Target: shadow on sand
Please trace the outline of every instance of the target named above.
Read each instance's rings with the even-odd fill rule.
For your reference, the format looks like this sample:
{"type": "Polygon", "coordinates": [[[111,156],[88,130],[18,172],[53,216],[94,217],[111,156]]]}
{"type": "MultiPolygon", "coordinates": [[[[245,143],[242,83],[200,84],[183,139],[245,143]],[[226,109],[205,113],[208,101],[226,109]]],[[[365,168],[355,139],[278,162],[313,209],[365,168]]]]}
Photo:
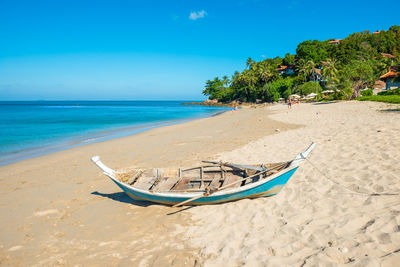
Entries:
{"type": "Polygon", "coordinates": [[[146,201],[136,201],[132,199],[123,192],[111,193],[110,194],[102,193],[101,193],[97,191],[90,193],[94,195],[100,196],[111,199],[115,201],[119,201],[119,202],[132,204],[143,207],[152,206],[150,205],[154,205],[157,203],[154,203],[146,201]]]}
{"type": "Polygon", "coordinates": [[[111,199],[115,201],[118,201],[122,203],[126,203],[135,205],[143,207],[146,207],[154,205],[162,206],[171,208],[171,212],[167,213],[167,215],[173,215],[186,210],[193,208],[194,206],[181,207],[177,210],[168,205],[146,201],[136,201],[132,199],[123,192],[112,193],[108,194],[104,193],[101,193],[97,191],[95,191],[91,193],[91,194],[111,199]]]}
{"type": "Polygon", "coordinates": [[[387,109],[381,110],[381,112],[392,113],[400,113],[400,108],[395,108],[393,109],[387,109]]]}
{"type": "Polygon", "coordinates": [[[340,102],[338,101],[328,101],[324,102],[317,102],[312,105],[319,105],[332,104],[340,102]]]}

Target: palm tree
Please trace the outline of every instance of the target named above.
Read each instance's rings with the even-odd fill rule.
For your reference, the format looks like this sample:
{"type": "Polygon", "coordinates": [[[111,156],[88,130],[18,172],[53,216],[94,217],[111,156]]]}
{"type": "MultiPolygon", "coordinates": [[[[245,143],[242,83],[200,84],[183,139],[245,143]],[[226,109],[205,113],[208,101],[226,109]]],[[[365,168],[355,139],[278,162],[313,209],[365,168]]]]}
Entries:
{"type": "Polygon", "coordinates": [[[271,70],[267,64],[260,64],[258,68],[257,69],[258,76],[260,79],[264,84],[272,77],[273,73],[272,74],[271,70]]]}
{"type": "Polygon", "coordinates": [[[258,79],[257,78],[254,74],[255,73],[250,72],[248,73],[247,74],[247,82],[249,86],[253,88],[255,84],[256,84],[258,79]]]}
{"type": "Polygon", "coordinates": [[[258,80],[258,79],[255,72],[251,71],[249,71],[246,76],[247,83],[248,85],[247,96],[247,100],[250,101],[250,100],[255,99],[255,94],[256,88],[255,86],[258,80]]]}
{"type": "Polygon", "coordinates": [[[224,75],[222,78],[223,83],[226,87],[228,85],[230,81],[228,77],[229,76],[224,75]]]}
{"type": "Polygon", "coordinates": [[[297,64],[297,68],[298,72],[302,74],[304,78],[304,82],[308,81],[307,80],[307,61],[303,59],[300,59],[297,64]]]}
{"type": "Polygon", "coordinates": [[[310,61],[307,61],[306,66],[307,70],[306,74],[307,73],[310,78],[311,75],[312,77],[315,72],[316,74],[316,65],[312,60],[308,60],[310,61]]]}
{"type": "Polygon", "coordinates": [[[324,64],[323,71],[323,75],[327,78],[328,82],[332,82],[333,83],[338,82],[337,78],[336,78],[338,71],[335,66],[335,61],[331,59],[327,59],[326,63],[324,64]]]}
{"type": "Polygon", "coordinates": [[[248,70],[252,69],[252,68],[254,61],[249,57],[246,62],[246,66],[250,69],[248,70]]]}
{"type": "Polygon", "coordinates": [[[239,82],[239,86],[238,88],[240,92],[239,93],[240,95],[245,97],[247,101],[251,100],[253,98],[255,89],[255,85],[257,81],[257,77],[254,74],[254,73],[248,70],[245,70],[237,76],[238,84],[239,82]]]}
{"type": "Polygon", "coordinates": [[[307,79],[310,78],[311,75],[315,73],[316,69],[316,67],[315,63],[311,60],[306,61],[305,59],[300,59],[298,62],[297,67],[298,71],[302,74],[304,78],[304,82],[307,82],[307,79]]]}

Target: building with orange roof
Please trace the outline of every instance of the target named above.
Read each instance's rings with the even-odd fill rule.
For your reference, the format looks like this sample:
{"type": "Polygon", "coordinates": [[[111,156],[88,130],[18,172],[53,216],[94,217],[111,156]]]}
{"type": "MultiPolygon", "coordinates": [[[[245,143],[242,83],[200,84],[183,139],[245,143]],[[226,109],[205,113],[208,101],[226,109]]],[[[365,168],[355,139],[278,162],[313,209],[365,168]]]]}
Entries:
{"type": "Polygon", "coordinates": [[[381,53],[382,57],[387,58],[394,59],[395,57],[391,54],[385,53],[381,53]]]}
{"type": "Polygon", "coordinates": [[[295,73],[296,66],[294,65],[287,65],[289,66],[283,65],[278,65],[280,66],[276,69],[275,70],[279,72],[280,75],[291,75],[295,73]]]}
{"type": "Polygon", "coordinates": [[[343,39],[335,39],[328,42],[330,44],[336,44],[336,45],[340,43],[343,39]]]}
{"type": "Polygon", "coordinates": [[[380,79],[385,82],[386,82],[386,90],[388,90],[395,89],[400,87],[400,65],[396,66],[391,66],[389,72],[381,76],[380,79]]]}

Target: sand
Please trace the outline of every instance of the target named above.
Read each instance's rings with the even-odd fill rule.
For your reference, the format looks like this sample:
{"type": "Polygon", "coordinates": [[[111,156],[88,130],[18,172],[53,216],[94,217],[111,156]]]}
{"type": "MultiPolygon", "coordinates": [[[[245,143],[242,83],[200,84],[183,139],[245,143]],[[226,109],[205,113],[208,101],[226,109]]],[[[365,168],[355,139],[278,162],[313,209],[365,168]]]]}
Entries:
{"type": "Polygon", "coordinates": [[[339,263],[351,266],[395,266],[400,260],[400,195],[369,196],[353,193],[400,193],[400,150],[400,112],[385,104],[364,102],[341,102],[327,104],[297,104],[290,110],[284,105],[243,109],[234,113],[229,112],[219,116],[151,130],[140,134],[76,148],[0,167],[0,264],[5,265],[49,265],[196,266],[310,266],[314,265],[335,266],[339,263]],[[317,145],[309,160],[328,177],[323,176],[308,162],[304,163],[280,193],[274,197],[240,201],[219,205],[174,209],[163,206],[133,202],[108,180],[88,160],[93,155],[100,154],[105,163],[116,169],[133,166],[150,167],[187,166],[205,159],[219,159],[241,163],[257,163],[290,159],[309,145],[313,140],[317,145]]]}
{"type": "Polygon", "coordinates": [[[400,258],[400,154],[400,112],[391,110],[389,106],[377,103],[341,102],[343,103],[296,105],[289,111],[283,106],[275,106],[270,109],[275,113],[270,118],[284,122],[302,124],[306,127],[265,137],[228,153],[222,153],[219,158],[225,161],[254,163],[264,159],[268,161],[283,160],[301,151],[312,141],[316,142],[317,146],[310,156],[310,160],[327,178],[306,162],[277,196],[252,200],[246,200],[215,206],[199,207],[190,210],[192,218],[199,222],[187,231],[186,237],[194,247],[200,247],[205,266],[332,266],[339,264],[353,266],[399,266],[400,258]],[[362,195],[356,193],[395,193],[398,195],[370,196],[362,195]]]}

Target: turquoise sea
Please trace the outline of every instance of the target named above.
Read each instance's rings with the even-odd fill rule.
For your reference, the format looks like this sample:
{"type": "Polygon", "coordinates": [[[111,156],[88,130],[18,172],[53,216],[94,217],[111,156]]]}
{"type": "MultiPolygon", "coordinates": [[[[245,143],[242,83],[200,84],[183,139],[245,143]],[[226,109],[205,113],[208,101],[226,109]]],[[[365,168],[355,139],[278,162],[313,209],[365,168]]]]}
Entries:
{"type": "Polygon", "coordinates": [[[182,105],[182,101],[5,101],[0,101],[0,166],[24,159],[41,155],[81,145],[129,135],[144,131],[152,128],[212,116],[226,110],[226,108],[194,105],[182,105]]]}

